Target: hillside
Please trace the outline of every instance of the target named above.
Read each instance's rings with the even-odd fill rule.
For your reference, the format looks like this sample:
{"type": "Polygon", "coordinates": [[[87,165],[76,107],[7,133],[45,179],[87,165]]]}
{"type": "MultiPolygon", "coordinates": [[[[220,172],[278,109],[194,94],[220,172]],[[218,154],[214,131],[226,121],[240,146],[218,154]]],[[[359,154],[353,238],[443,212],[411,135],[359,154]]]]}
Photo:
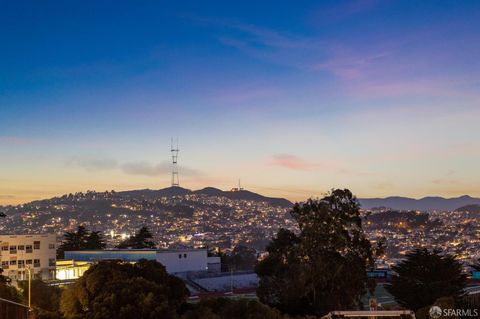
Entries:
{"type": "Polygon", "coordinates": [[[480,205],[480,198],[475,198],[466,195],[454,198],[432,197],[425,197],[420,199],[416,199],[404,197],[371,198],[367,198],[359,199],[363,209],[370,209],[376,207],[386,207],[397,210],[410,210],[431,211],[435,210],[440,211],[452,211],[457,209],[457,208],[469,205],[480,205]]]}

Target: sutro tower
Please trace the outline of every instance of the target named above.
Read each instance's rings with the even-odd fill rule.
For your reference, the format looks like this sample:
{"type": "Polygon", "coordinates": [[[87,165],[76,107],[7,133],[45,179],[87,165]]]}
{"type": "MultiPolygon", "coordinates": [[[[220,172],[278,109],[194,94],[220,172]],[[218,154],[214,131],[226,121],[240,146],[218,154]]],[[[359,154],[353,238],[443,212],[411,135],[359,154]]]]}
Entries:
{"type": "Polygon", "coordinates": [[[176,147],[174,146],[174,142],[172,137],[171,142],[172,164],[172,182],[171,186],[173,187],[177,187],[179,186],[178,167],[177,162],[179,149],[178,148],[178,139],[177,137],[176,143],[176,147]]]}

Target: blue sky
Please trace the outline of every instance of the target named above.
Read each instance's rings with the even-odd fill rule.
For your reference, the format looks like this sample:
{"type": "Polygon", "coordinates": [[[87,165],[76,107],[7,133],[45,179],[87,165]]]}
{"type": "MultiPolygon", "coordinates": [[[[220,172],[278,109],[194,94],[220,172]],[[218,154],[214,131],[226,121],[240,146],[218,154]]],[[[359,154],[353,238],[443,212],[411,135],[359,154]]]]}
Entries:
{"type": "Polygon", "coordinates": [[[480,4],[476,1],[363,1],[228,2],[92,1],[5,1],[0,6],[0,204],[17,203],[74,191],[166,187],[170,180],[168,163],[170,138],[179,136],[180,144],[180,181],[182,186],[193,188],[208,186],[231,188],[240,177],[245,187],[264,193],[298,200],[321,194],[333,187],[347,187],[360,196],[480,195],[478,162],[480,158],[478,122],[480,115],[480,4]]]}

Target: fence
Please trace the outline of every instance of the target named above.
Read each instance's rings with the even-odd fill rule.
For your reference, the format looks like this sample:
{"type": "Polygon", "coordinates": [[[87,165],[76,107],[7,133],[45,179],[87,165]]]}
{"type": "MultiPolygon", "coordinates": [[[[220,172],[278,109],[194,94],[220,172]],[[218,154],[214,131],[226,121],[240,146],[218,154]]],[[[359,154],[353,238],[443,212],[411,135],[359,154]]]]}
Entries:
{"type": "Polygon", "coordinates": [[[28,319],[29,307],[25,305],[15,302],[1,298],[0,299],[0,318],[3,319],[28,319]]]}

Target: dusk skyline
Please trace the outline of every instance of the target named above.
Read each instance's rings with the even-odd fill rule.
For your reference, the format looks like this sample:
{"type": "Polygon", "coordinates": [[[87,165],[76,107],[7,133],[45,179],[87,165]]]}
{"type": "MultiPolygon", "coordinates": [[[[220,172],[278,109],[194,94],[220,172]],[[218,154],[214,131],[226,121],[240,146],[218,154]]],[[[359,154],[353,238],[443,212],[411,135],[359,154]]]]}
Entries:
{"type": "Polygon", "coordinates": [[[120,190],[169,187],[170,183],[170,138],[179,137],[180,186],[195,189],[211,186],[228,189],[236,186],[239,178],[245,188],[267,195],[297,200],[319,195],[333,188],[348,188],[360,197],[408,196],[416,198],[431,195],[451,197],[467,194],[480,197],[480,148],[478,124],[480,117],[480,2],[433,1],[420,2],[366,0],[281,3],[274,2],[230,4],[222,2],[198,3],[185,1],[180,4],[148,2],[126,4],[112,1],[97,3],[45,1],[1,4],[0,23],[0,205],[20,203],[85,190],[120,190]]]}

